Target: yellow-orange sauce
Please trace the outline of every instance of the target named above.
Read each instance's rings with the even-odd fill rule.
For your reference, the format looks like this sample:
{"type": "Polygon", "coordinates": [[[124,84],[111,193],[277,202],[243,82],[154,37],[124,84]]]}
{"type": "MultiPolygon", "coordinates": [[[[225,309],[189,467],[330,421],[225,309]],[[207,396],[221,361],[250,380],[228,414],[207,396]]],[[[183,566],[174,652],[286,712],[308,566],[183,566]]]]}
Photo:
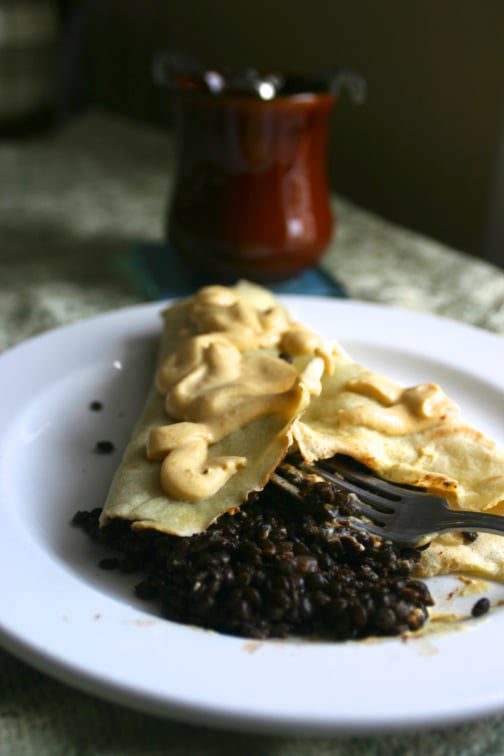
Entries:
{"type": "Polygon", "coordinates": [[[370,372],[349,380],[345,389],[375,400],[376,404],[364,404],[348,409],[340,409],[338,413],[339,422],[364,426],[388,435],[407,435],[422,431],[439,424],[458,413],[458,407],[446,397],[439,385],[433,383],[423,384],[407,388],[402,388],[383,378],[370,372]]]}
{"type": "MultiPolygon", "coordinates": [[[[275,306],[260,311],[241,299],[233,290],[218,286],[211,286],[200,289],[191,302],[189,317],[192,328],[181,340],[176,351],[164,360],[157,371],[156,386],[165,397],[166,410],[170,418],[179,422],[152,429],[147,442],[147,455],[150,460],[161,461],[161,485],[168,496],[193,502],[211,496],[238,470],[248,463],[243,456],[208,457],[208,447],[261,416],[289,413],[298,400],[300,375],[297,369],[274,353],[265,353],[267,349],[275,348],[292,356],[310,354],[322,357],[326,372],[330,372],[332,364],[330,350],[322,338],[300,325],[291,323],[282,308],[275,306]]],[[[318,393],[321,388],[312,371],[307,376],[306,388],[311,393],[318,393]]]]}

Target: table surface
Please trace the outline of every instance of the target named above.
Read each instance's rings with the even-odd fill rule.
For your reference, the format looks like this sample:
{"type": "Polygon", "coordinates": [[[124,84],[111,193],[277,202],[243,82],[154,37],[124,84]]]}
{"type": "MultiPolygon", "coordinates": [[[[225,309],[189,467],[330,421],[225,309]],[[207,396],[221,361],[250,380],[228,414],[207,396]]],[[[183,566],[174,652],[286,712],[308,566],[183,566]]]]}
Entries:
{"type": "MultiPolygon", "coordinates": [[[[130,260],[134,244],[159,241],[173,155],[172,140],[163,133],[104,112],[95,111],[85,114],[61,131],[28,143],[0,143],[0,174],[3,183],[0,198],[0,351],[39,332],[95,314],[142,301],[143,295],[130,260]]],[[[168,722],[112,705],[70,688],[34,670],[0,650],[0,752],[9,756],[18,754],[63,755],[144,753],[148,754],[271,754],[292,755],[428,753],[435,755],[504,754],[504,715],[473,724],[404,735],[304,739],[245,735],[168,722]]],[[[322,267],[344,284],[351,297],[440,314],[504,334],[504,273],[498,269],[410,231],[399,228],[335,196],[338,231],[322,267]]]]}

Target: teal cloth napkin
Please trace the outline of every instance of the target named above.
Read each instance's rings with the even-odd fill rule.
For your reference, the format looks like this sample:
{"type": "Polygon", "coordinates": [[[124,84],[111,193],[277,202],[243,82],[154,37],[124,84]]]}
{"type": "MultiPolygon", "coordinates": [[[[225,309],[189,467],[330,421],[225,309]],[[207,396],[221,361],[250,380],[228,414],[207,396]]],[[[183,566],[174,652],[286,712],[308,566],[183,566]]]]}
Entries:
{"type": "MultiPolygon", "coordinates": [[[[220,282],[217,278],[213,280],[208,274],[201,275],[181,264],[180,260],[166,244],[139,244],[134,250],[133,258],[134,274],[145,296],[153,300],[189,295],[202,285],[220,282]]],[[[318,267],[313,267],[288,280],[268,285],[271,290],[279,294],[297,294],[346,297],[347,293],[343,286],[318,267]]]]}

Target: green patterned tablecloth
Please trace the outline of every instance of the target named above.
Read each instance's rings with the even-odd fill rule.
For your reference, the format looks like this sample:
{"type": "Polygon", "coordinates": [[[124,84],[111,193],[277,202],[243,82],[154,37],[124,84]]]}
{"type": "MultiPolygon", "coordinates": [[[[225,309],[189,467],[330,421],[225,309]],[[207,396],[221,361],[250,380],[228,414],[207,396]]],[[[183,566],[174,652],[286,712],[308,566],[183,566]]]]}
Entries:
{"type": "MultiPolygon", "coordinates": [[[[85,115],[58,134],[25,144],[0,144],[0,351],[46,329],[142,300],[131,264],[132,244],[161,238],[161,221],[166,199],[172,155],[171,141],[162,133],[98,112],[85,115]]],[[[107,703],[58,683],[0,650],[0,755],[72,756],[92,754],[242,754],[286,756],[425,754],[432,756],[470,756],[504,753],[504,716],[444,730],[394,736],[309,739],[241,735],[164,721],[107,703]]],[[[438,313],[504,333],[504,273],[489,265],[383,221],[335,197],[339,225],[337,237],[323,265],[342,282],[353,297],[438,313]]]]}

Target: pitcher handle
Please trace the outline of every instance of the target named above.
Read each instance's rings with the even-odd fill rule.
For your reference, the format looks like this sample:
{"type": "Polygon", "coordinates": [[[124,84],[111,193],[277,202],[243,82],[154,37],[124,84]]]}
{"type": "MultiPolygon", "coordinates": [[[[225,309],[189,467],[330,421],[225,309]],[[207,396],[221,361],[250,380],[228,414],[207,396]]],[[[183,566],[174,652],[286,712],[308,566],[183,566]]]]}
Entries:
{"type": "Polygon", "coordinates": [[[367,84],[365,79],[361,76],[348,69],[338,69],[328,73],[329,89],[334,95],[339,95],[342,89],[346,89],[352,103],[356,105],[361,105],[366,101],[367,95],[367,84]]]}

